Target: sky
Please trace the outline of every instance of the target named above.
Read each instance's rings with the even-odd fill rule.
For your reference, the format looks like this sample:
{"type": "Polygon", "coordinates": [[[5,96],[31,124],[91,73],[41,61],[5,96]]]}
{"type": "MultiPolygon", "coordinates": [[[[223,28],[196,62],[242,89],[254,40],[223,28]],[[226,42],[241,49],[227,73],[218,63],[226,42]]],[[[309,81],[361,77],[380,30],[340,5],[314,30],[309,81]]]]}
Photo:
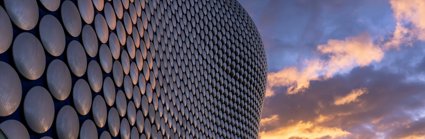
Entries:
{"type": "Polygon", "coordinates": [[[260,138],[265,139],[317,139],[350,138],[357,139],[425,139],[425,0],[273,0],[238,0],[253,19],[262,37],[267,56],[268,68],[267,86],[260,124],[260,138]]]}

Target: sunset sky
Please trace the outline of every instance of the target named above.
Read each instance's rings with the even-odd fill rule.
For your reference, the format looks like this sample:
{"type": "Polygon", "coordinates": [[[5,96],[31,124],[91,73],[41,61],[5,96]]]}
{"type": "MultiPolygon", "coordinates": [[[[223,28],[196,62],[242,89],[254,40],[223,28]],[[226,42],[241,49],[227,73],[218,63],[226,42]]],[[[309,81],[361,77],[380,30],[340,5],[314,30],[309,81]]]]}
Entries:
{"type": "Polygon", "coordinates": [[[269,71],[265,102],[263,108],[260,131],[261,139],[308,138],[356,138],[360,139],[379,138],[413,139],[420,138],[425,138],[425,0],[276,0],[239,0],[253,19],[262,37],[266,51],[269,71]]]}

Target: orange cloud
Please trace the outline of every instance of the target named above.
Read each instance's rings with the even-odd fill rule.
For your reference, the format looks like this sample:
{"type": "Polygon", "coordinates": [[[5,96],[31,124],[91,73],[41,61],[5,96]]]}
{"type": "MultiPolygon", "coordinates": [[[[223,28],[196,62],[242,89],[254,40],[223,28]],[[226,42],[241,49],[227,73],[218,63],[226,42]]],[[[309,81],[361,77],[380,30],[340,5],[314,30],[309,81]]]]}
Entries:
{"type": "Polygon", "coordinates": [[[367,89],[365,88],[359,88],[361,89],[356,89],[351,91],[348,95],[338,98],[334,101],[334,105],[343,105],[358,101],[358,97],[360,97],[362,95],[367,93],[367,89]]]}
{"type": "Polygon", "coordinates": [[[264,126],[265,125],[275,122],[278,120],[279,120],[279,119],[278,115],[272,115],[272,116],[264,118],[263,117],[260,121],[260,125],[264,126]]]}
{"type": "Polygon", "coordinates": [[[389,41],[385,43],[385,48],[398,48],[402,44],[410,44],[416,40],[420,40],[425,41],[425,20],[423,20],[425,17],[425,0],[391,0],[390,2],[393,13],[396,20],[396,26],[392,37],[389,41]]]}
{"type": "Polygon", "coordinates": [[[424,139],[425,137],[425,135],[410,135],[408,136],[400,138],[402,139],[424,139]]]}
{"type": "Polygon", "coordinates": [[[282,127],[269,131],[264,131],[260,132],[260,138],[263,139],[281,139],[298,138],[302,138],[313,139],[326,137],[329,138],[334,138],[343,137],[349,135],[350,135],[350,133],[342,129],[334,127],[330,127],[322,126],[318,125],[313,122],[308,122],[300,121],[296,123],[294,123],[294,124],[282,127]]]}
{"type": "Polygon", "coordinates": [[[310,81],[317,80],[322,80],[330,78],[339,73],[343,73],[349,71],[354,68],[360,66],[360,67],[369,65],[373,62],[379,62],[383,57],[384,53],[382,49],[374,44],[370,36],[363,34],[357,36],[348,38],[344,40],[329,40],[326,44],[318,46],[318,50],[321,55],[329,58],[326,59],[318,58],[307,60],[301,69],[294,67],[285,68],[277,72],[268,73],[268,87],[266,91],[266,97],[274,96],[275,92],[273,90],[274,87],[284,86],[288,87],[287,92],[289,94],[294,94],[302,91],[309,87],[310,81]]]}

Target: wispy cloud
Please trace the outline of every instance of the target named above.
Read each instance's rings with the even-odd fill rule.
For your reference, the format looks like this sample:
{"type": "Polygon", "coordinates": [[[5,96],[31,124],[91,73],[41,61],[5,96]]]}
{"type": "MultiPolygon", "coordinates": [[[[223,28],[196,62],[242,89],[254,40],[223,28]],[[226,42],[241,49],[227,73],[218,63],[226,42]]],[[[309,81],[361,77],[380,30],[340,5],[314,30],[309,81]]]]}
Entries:
{"type": "Polygon", "coordinates": [[[343,105],[351,103],[358,101],[358,98],[362,95],[367,93],[367,89],[365,88],[359,88],[361,89],[356,89],[351,91],[348,95],[341,97],[335,99],[334,104],[337,105],[343,105]]]}
{"type": "Polygon", "coordinates": [[[317,125],[313,122],[308,122],[300,121],[295,123],[288,126],[283,127],[275,129],[276,130],[266,131],[260,132],[261,139],[279,139],[300,138],[310,138],[314,139],[319,138],[323,138],[325,137],[330,138],[343,137],[349,135],[350,133],[342,129],[335,127],[329,127],[317,125]]]}
{"type": "Polygon", "coordinates": [[[384,54],[383,50],[379,47],[375,45],[369,35],[365,34],[360,34],[360,35],[348,38],[344,40],[330,40],[325,44],[317,46],[317,50],[320,54],[320,56],[313,59],[306,60],[304,64],[300,68],[292,67],[285,68],[277,72],[268,73],[268,87],[266,91],[266,96],[269,97],[275,94],[273,87],[280,87],[284,86],[288,88],[287,91],[288,94],[294,94],[304,90],[309,87],[310,81],[319,80],[325,80],[332,77],[336,74],[345,73],[356,67],[361,67],[366,66],[374,62],[379,62],[383,58],[384,54]]]}
{"type": "Polygon", "coordinates": [[[270,124],[275,122],[279,120],[279,119],[278,115],[272,115],[272,116],[264,118],[261,118],[260,123],[262,126],[270,124]]]}

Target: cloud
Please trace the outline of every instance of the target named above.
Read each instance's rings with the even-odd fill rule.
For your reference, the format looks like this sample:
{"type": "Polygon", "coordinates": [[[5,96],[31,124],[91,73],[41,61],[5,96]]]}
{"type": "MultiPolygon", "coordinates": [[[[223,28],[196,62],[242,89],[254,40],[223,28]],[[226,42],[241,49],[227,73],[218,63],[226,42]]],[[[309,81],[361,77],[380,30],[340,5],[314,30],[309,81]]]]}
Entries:
{"type": "Polygon", "coordinates": [[[358,97],[359,97],[364,94],[367,93],[367,89],[365,88],[359,88],[361,89],[357,89],[353,90],[347,95],[346,96],[337,98],[334,102],[335,105],[343,105],[351,103],[358,101],[358,97]]]}
{"type": "Polygon", "coordinates": [[[330,40],[325,44],[317,46],[317,49],[321,56],[316,58],[307,60],[301,68],[293,67],[288,67],[276,72],[272,72],[268,74],[268,87],[266,90],[266,97],[274,96],[275,92],[272,88],[286,86],[288,94],[294,94],[304,90],[310,86],[310,81],[319,80],[325,80],[331,78],[336,74],[345,73],[356,67],[363,67],[375,62],[380,62],[384,55],[384,53],[382,49],[374,44],[369,35],[365,34],[361,34],[357,36],[347,38],[343,40],[330,40]]]}
{"type": "Polygon", "coordinates": [[[308,122],[300,121],[298,122],[288,126],[283,127],[270,131],[264,131],[260,132],[260,135],[261,139],[279,139],[300,138],[312,138],[310,139],[322,138],[326,137],[327,138],[332,138],[343,137],[349,135],[350,133],[342,129],[334,127],[328,127],[316,125],[314,122],[308,122]]]}
{"type": "MultiPolygon", "coordinates": [[[[315,127],[319,127],[339,129],[348,133],[344,138],[402,138],[411,135],[425,135],[425,102],[420,98],[425,98],[425,83],[420,81],[405,82],[406,78],[416,75],[418,73],[392,72],[386,67],[375,69],[371,66],[367,66],[362,68],[354,68],[349,74],[343,75],[337,75],[327,80],[312,81],[309,88],[303,93],[292,95],[288,95],[280,93],[272,97],[268,98],[263,107],[263,117],[269,117],[272,115],[278,115],[279,119],[272,124],[261,125],[262,136],[280,137],[278,133],[285,134],[295,127],[301,126],[296,124],[301,123],[305,124],[308,123],[315,127]],[[368,90],[358,97],[356,103],[346,103],[343,105],[335,105],[335,98],[349,96],[358,90],[362,90],[363,88],[368,90]]],[[[306,137],[304,132],[293,132],[298,134],[289,134],[293,137],[314,138],[312,137],[306,137]]],[[[416,57],[419,55],[411,55],[410,57],[416,57]]],[[[289,137],[281,135],[282,138],[289,137]]],[[[410,69],[402,69],[404,70],[411,71],[410,69]]],[[[416,49],[410,49],[412,52],[416,49]]],[[[405,59],[409,57],[400,57],[405,59]]],[[[321,133],[319,130],[313,130],[321,133]]],[[[406,67],[409,68],[417,68],[415,67],[406,67]]]]}
{"type": "Polygon", "coordinates": [[[261,125],[265,125],[273,123],[277,121],[278,119],[279,121],[279,119],[278,115],[272,115],[272,116],[264,118],[261,118],[260,123],[261,125]]]}
{"type": "Polygon", "coordinates": [[[385,44],[386,48],[399,48],[403,44],[411,45],[412,41],[420,40],[425,41],[425,20],[423,20],[425,17],[425,1],[421,0],[390,0],[391,7],[393,11],[394,16],[396,20],[396,26],[391,38],[385,44]]]}

